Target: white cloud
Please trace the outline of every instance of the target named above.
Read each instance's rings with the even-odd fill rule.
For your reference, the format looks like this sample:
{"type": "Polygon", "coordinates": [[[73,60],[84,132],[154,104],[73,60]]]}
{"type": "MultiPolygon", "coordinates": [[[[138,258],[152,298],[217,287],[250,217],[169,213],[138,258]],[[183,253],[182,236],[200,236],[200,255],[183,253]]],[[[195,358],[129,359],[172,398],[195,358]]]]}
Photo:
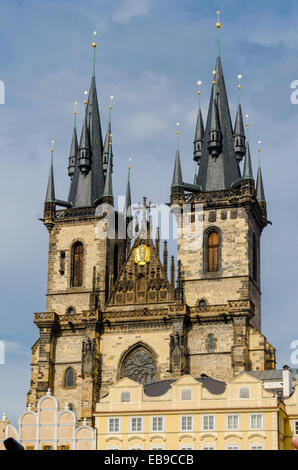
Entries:
{"type": "Polygon", "coordinates": [[[128,21],[132,18],[137,16],[148,15],[152,4],[152,0],[122,0],[122,6],[115,11],[113,15],[113,20],[120,22],[124,22],[128,21]]]}

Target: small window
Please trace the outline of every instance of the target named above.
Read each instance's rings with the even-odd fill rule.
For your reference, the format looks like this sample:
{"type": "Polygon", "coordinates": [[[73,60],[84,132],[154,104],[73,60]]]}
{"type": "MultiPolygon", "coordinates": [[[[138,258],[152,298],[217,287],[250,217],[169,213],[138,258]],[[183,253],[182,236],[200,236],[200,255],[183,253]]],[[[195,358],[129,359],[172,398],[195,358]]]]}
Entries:
{"type": "Polygon", "coordinates": [[[215,430],[215,415],[203,415],[202,420],[202,422],[203,426],[202,426],[204,431],[208,431],[215,430]]]}
{"type": "Polygon", "coordinates": [[[163,432],[164,430],[164,418],[162,417],[152,417],[151,424],[151,431],[154,432],[163,432]]]}
{"type": "Polygon", "coordinates": [[[207,242],[208,244],[208,250],[207,267],[207,271],[210,272],[217,272],[219,268],[219,236],[217,232],[213,231],[209,233],[207,242]]]}
{"type": "Polygon", "coordinates": [[[43,448],[43,450],[49,451],[53,450],[53,447],[49,445],[44,445],[43,448]]]}
{"type": "Polygon", "coordinates": [[[240,446],[237,444],[229,444],[228,446],[227,444],[226,450],[232,451],[237,450],[235,451],[240,450],[240,446]]]}
{"type": "Polygon", "coordinates": [[[73,388],[75,385],[75,376],[74,371],[72,367],[71,367],[67,369],[65,375],[65,387],[68,388],[73,388]]]}
{"type": "Polygon", "coordinates": [[[228,430],[239,430],[240,428],[240,416],[235,414],[231,414],[233,415],[227,415],[226,424],[227,431],[228,430]]]}
{"type": "Polygon", "coordinates": [[[216,450],[216,447],[212,445],[205,445],[207,446],[203,446],[202,449],[203,450],[216,450]]]}
{"type": "Polygon", "coordinates": [[[187,444],[181,447],[180,448],[179,450],[193,450],[193,446],[191,444],[187,445],[187,444]]]}
{"type": "Polygon", "coordinates": [[[208,349],[210,352],[214,351],[214,338],[213,334],[209,334],[208,337],[208,349]]]}
{"type": "Polygon", "coordinates": [[[135,418],[131,418],[131,432],[143,432],[143,418],[141,417],[133,417],[135,418]]]}
{"type": "Polygon", "coordinates": [[[69,307],[67,310],[67,314],[69,315],[73,315],[75,312],[73,307],[69,307]]]}
{"type": "Polygon", "coordinates": [[[181,425],[180,427],[181,431],[193,431],[193,416],[181,416],[181,425]]]}
{"type": "Polygon", "coordinates": [[[248,387],[241,387],[239,390],[239,398],[243,399],[250,398],[250,391],[248,387]]]}
{"type": "Polygon", "coordinates": [[[129,391],[122,391],[121,394],[121,403],[128,402],[132,401],[131,400],[131,395],[129,391]]]}
{"type": "Polygon", "coordinates": [[[263,414],[254,414],[250,415],[250,429],[253,430],[263,430],[263,414]]]}
{"type": "Polygon", "coordinates": [[[206,307],[206,301],[203,299],[202,298],[199,302],[199,307],[206,307]]]}
{"type": "Polygon", "coordinates": [[[109,418],[108,421],[108,432],[111,433],[116,433],[120,432],[120,418],[109,418]]]}
{"type": "Polygon", "coordinates": [[[181,400],[191,400],[192,398],[192,390],[190,389],[182,389],[181,392],[181,400]]]}
{"type": "Polygon", "coordinates": [[[250,450],[264,450],[264,446],[261,444],[253,444],[250,446],[250,450]]]}
{"type": "Polygon", "coordinates": [[[295,436],[297,436],[298,434],[298,421],[294,421],[293,424],[293,431],[295,436]]]}

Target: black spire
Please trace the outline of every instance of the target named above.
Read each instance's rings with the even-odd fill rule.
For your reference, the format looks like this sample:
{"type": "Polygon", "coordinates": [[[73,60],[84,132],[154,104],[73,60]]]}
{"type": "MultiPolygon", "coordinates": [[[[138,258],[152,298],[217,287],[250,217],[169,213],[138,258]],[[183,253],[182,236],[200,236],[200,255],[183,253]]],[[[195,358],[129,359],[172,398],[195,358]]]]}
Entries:
{"type": "Polygon", "coordinates": [[[243,157],[245,154],[245,136],[242,112],[241,105],[239,102],[238,106],[234,130],[234,147],[235,153],[237,160],[241,161],[243,157]]]}
{"type": "MultiPolygon", "coordinates": [[[[102,158],[102,163],[104,176],[106,177],[108,169],[109,157],[109,143],[112,143],[111,125],[111,121],[109,120],[108,126],[103,149],[102,158]]],[[[113,154],[111,151],[111,155],[113,159],[113,154]]]]}
{"type": "Polygon", "coordinates": [[[182,172],[181,168],[180,153],[178,148],[177,147],[176,153],[174,169],[172,183],[172,187],[178,186],[182,187],[183,185],[182,172]]]}
{"type": "Polygon", "coordinates": [[[199,108],[197,118],[196,129],[194,143],[194,158],[193,158],[198,164],[199,166],[202,152],[202,147],[204,139],[204,127],[202,115],[200,107],[199,108]]]}
{"type": "Polygon", "coordinates": [[[108,167],[107,172],[104,189],[103,196],[103,201],[112,204],[114,199],[113,196],[112,176],[112,166],[111,147],[111,142],[109,145],[109,152],[108,167]]]}
{"type": "Polygon", "coordinates": [[[79,167],[81,171],[84,176],[89,172],[91,164],[90,157],[90,150],[89,133],[88,133],[86,117],[85,117],[81,135],[79,147],[79,167]]]}
{"type": "MultiPolygon", "coordinates": [[[[102,164],[102,155],[103,147],[101,127],[94,70],[95,64],[93,60],[93,71],[86,110],[86,115],[84,121],[80,145],[80,156],[77,160],[75,167],[69,195],[69,201],[76,207],[85,207],[92,206],[96,201],[100,201],[103,195],[104,189],[104,176],[102,164]]],[[[96,43],[93,43],[95,56],[96,43]]]]}
{"type": "Polygon", "coordinates": [[[252,168],[250,150],[249,143],[247,140],[246,145],[246,151],[244,163],[243,174],[243,179],[253,179],[253,173],[252,168]]]}
{"type": "Polygon", "coordinates": [[[124,208],[124,214],[126,218],[127,219],[128,219],[132,217],[131,204],[131,192],[130,177],[131,167],[129,164],[128,171],[128,177],[126,190],[126,194],[124,208]]]}
{"type": "Polygon", "coordinates": [[[232,183],[240,178],[240,171],[238,162],[235,155],[233,139],[233,132],[228,102],[220,57],[218,57],[214,76],[214,84],[212,87],[208,115],[205,131],[205,137],[202,148],[202,152],[198,177],[198,183],[202,188],[203,191],[210,191],[227,189],[231,187],[232,183]],[[213,128],[217,133],[212,135],[213,128]],[[217,141],[220,135],[221,141],[217,141]]]}
{"type": "Polygon", "coordinates": [[[68,174],[72,179],[75,169],[76,160],[78,153],[78,143],[77,136],[76,127],[74,127],[71,145],[69,159],[68,174]]]}
{"type": "Polygon", "coordinates": [[[55,191],[54,182],[53,163],[53,147],[51,150],[51,164],[49,174],[47,189],[45,201],[46,203],[49,202],[55,202],[55,191]]]}
{"type": "Polygon", "coordinates": [[[256,187],[256,197],[259,202],[263,202],[264,203],[266,202],[264,188],[262,175],[261,166],[259,165],[258,169],[256,187]]]}

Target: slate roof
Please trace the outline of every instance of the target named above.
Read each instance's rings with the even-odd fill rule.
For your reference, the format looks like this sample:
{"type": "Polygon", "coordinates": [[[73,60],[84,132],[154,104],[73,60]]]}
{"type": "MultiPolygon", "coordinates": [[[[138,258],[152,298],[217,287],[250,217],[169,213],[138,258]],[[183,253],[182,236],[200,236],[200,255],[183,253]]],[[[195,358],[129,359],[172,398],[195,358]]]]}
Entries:
{"type": "MultiPolygon", "coordinates": [[[[171,385],[177,381],[177,379],[172,379],[170,380],[166,380],[157,382],[150,384],[145,385],[144,388],[145,395],[153,397],[155,396],[159,396],[163,395],[170,389],[171,385]]],[[[207,389],[210,393],[215,394],[221,394],[225,391],[226,383],[211,378],[211,377],[206,376],[194,379],[202,383],[203,387],[207,389]]]]}
{"type": "Polygon", "coordinates": [[[212,86],[208,114],[205,131],[198,177],[198,183],[202,188],[203,191],[212,191],[229,189],[233,183],[241,177],[239,165],[235,155],[233,139],[233,132],[228,101],[220,57],[218,57],[216,64],[216,84],[212,86]],[[218,124],[213,120],[217,117],[214,111],[214,95],[218,114],[219,128],[222,138],[222,147],[220,153],[216,158],[212,158],[208,150],[208,143],[210,132],[212,128],[212,124],[218,124]]]}

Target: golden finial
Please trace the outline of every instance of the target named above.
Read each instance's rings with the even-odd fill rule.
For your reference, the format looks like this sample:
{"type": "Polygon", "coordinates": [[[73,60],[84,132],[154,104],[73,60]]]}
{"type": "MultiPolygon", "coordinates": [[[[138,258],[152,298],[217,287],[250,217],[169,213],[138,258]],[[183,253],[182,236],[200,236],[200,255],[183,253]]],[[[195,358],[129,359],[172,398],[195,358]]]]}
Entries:
{"type": "Polygon", "coordinates": [[[245,127],[246,126],[248,129],[249,125],[249,121],[248,123],[249,117],[249,115],[247,114],[245,115],[246,121],[245,127]]]}
{"type": "Polygon", "coordinates": [[[238,89],[240,90],[242,88],[241,83],[242,76],[240,73],[238,76],[238,89]]]}
{"type": "Polygon", "coordinates": [[[262,143],[262,142],[260,139],[258,142],[258,152],[260,153],[261,152],[261,148],[260,147],[262,143]]]}
{"type": "Polygon", "coordinates": [[[216,13],[217,15],[217,19],[216,28],[220,29],[221,28],[220,17],[220,12],[219,9],[216,13]]]}
{"type": "Polygon", "coordinates": [[[212,82],[214,86],[216,83],[216,70],[213,70],[212,74],[213,72],[213,81],[212,82]]]}
{"type": "Polygon", "coordinates": [[[132,158],[129,158],[129,164],[128,168],[130,171],[131,167],[131,164],[132,158]]]}
{"type": "Polygon", "coordinates": [[[77,113],[77,104],[79,103],[75,102],[74,105],[74,109],[73,114],[76,115],[77,113]]]}
{"type": "Polygon", "coordinates": [[[109,109],[112,109],[112,101],[114,98],[114,96],[110,96],[111,104],[110,102],[109,109]]]}
{"type": "Polygon", "coordinates": [[[200,86],[202,85],[202,81],[198,80],[200,81],[197,81],[197,85],[199,86],[199,89],[197,93],[199,96],[201,93],[200,86]]]}
{"type": "Polygon", "coordinates": [[[53,146],[54,146],[55,141],[53,139],[51,142],[51,152],[55,151],[54,150],[53,146]]]}
{"type": "Polygon", "coordinates": [[[177,137],[180,133],[178,127],[179,129],[180,124],[178,121],[176,124],[177,128],[176,133],[177,137]]]}
{"type": "Polygon", "coordinates": [[[95,41],[97,33],[95,30],[93,33],[94,38],[94,42],[92,43],[92,47],[95,48],[96,48],[97,45],[95,41]]]}
{"type": "Polygon", "coordinates": [[[84,91],[84,104],[87,105],[87,99],[88,91],[86,91],[88,90],[84,91]]]}

